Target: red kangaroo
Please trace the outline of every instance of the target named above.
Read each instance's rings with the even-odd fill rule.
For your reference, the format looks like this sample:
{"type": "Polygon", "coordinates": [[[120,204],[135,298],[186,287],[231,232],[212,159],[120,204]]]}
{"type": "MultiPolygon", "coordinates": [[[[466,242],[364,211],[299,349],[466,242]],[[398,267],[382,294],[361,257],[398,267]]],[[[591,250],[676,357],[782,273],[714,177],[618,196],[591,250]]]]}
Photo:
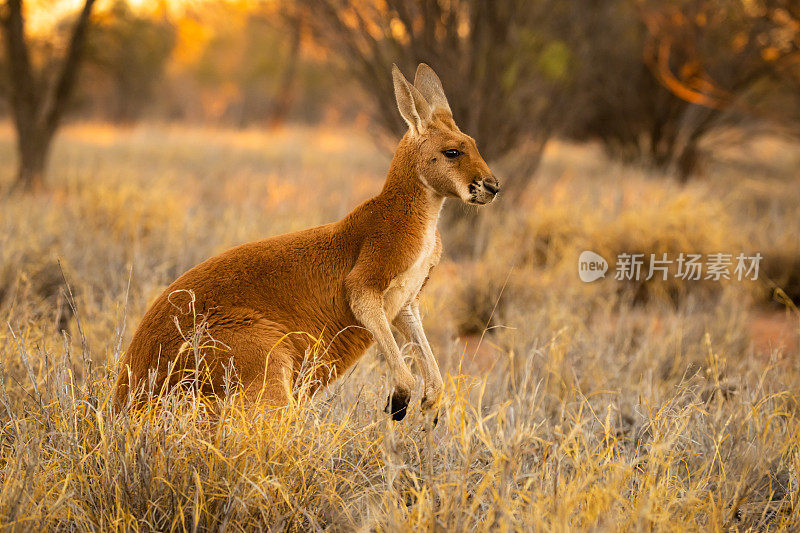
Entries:
{"type": "Polygon", "coordinates": [[[397,107],[409,128],[396,149],[382,192],[336,222],[237,246],[192,268],[172,283],[150,307],[141,322],[124,357],[115,392],[116,408],[145,400],[156,391],[175,386],[201,362],[208,376],[203,391],[222,396],[226,370],[232,362],[235,379],[245,398],[275,406],[286,405],[310,345],[321,339],[323,372],[316,376],[320,387],[343,373],[376,341],[391,370],[393,388],[385,409],[395,421],[404,418],[415,380],[393,336],[392,324],[411,342],[421,363],[424,385],[421,407],[424,412],[438,405],[444,382],[422,326],[418,305],[419,294],[442,251],[436,223],[445,198],[457,198],[468,204],[483,205],[493,201],[500,185],[477,150],[475,141],[457,128],[439,78],[429,66],[420,63],[412,86],[395,65],[392,70],[397,107]],[[186,336],[201,317],[209,340],[199,347],[186,336]]]}

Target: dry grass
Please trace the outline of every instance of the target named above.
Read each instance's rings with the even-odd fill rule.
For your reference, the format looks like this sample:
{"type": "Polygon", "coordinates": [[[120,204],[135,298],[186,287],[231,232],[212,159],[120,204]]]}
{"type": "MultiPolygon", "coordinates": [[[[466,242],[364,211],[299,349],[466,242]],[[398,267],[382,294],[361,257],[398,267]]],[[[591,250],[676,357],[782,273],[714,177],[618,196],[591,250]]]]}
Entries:
{"type": "MultiPolygon", "coordinates": [[[[204,258],[237,243],[336,219],[379,189],[389,158],[361,135],[293,128],[272,134],[148,127],[130,130],[83,126],[69,128],[58,144],[47,195],[0,199],[0,527],[12,530],[252,530],[256,529],[609,530],[797,530],[800,526],[800,372],[797,311],[769,305],[772,283],[791,291],[800,263],[797,173],[800,149],[771,140],[753,146],[764,164],[754,165],[751,153],[732,154],[710,167],[707,177],[684,188],[644,171],[607,162],[593,146],[552,145],[538,177],[517,209],[486,208],[475,237],[487,240],[480,256],[443,264],[433,277],[423,303],[427,329],[446,377],[446,400],[438,426],[431,431],[415,405],[404,422],[393,423],[381,412],[388,390],[381,359],[371,350],[349,375],[312,399],[303,398],[278,417],[244,410],[235,395],[217,405],[194,399],[166,397],[168,409],[136,417],[112,417],[106,407],[117,362],[148,303],[176,276],[204,258]],[[762,282],[625,284],[609,280],[583,285],[576,274],[577,253],[589,248],[611,258],[618,252],[762,252],[770,279],[762,282]],[[789,331],[781,339],[759,338],[752,326],[757,315],[789,331]],[[71,312],[57,259],[71,285],[78,313],[71,312]]],[[[0,180],[7,184],[12,172],[10,131],[0,130],[0,180]]]]}

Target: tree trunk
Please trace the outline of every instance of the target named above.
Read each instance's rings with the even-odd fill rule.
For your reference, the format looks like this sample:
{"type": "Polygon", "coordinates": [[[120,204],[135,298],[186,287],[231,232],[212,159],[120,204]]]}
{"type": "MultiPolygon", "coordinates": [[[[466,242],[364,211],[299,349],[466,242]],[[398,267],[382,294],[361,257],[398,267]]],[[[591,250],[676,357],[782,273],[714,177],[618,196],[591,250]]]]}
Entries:
{"type": "Polygon", "coordinates": [[[297,15],[291,23],[291,39],[289,53],[284,71],[278,84],[277,90],[268,115],[268,124],[270,128],[274,128],[282,124],[288,115],[292,97],[292,86],[295,79],[299,60],[299,55],[301,47],[302,29],[302,19],[297,15]]]}
{"type": "Polygon", "coordinates": [[[10,106],[16,129],[19,160],[17,178],[11,190],[35,191],[43,188],[47,158],[52,139],[59,125],[75,85],[77,74],[81,61],[92,10],[96,0],[85,0],[77,21],[74,25],[60,70],[52,84],[42,87],[36,82],[37,78],[45,79],[49,76],[35,74],[26,37],[23,0],[7,0],[0,16],[0,26],[4,39],[3,43],[10,76],[9,86],[10,106]]]}
{"type": "Polygon", "coordinates": [[[51,136],[41,132],[22,134],[18,134],[18,149],[19,159],[17,177],[12,189],[26,192],[38,191],[44,188],[44,178],[51,140],[51,136]]]}

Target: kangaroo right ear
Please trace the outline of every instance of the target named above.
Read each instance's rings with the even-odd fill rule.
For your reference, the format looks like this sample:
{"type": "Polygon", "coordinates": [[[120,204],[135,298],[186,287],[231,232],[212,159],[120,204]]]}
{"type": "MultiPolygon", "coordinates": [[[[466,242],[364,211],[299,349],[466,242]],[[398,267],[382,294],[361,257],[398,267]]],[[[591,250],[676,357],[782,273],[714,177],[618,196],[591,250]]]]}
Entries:
{"type": "Polygon", "coordinates": [[[416,87],[410,84],[403,75],[395,64],[393,64],[392,71],[396,99],[399,111],[404,120],[408,123],[409,127],[414,134],[419,134],[425,132],[432,113],[431,107],[416,87]]]}
{"type": "Polygon", "coordinates": [[[424,63],[419,63],[415,76],[414,85],[420,92],[433,109],[441,109],[452,115],[451,110],[443,89],[440,79],[431,67],[424,63]]]}

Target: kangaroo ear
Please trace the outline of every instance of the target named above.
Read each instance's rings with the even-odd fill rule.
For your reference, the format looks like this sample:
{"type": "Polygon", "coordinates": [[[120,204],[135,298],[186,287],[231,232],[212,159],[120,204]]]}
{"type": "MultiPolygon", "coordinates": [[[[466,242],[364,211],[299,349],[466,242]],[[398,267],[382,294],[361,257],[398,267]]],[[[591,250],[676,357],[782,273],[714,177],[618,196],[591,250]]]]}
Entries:
{"type": "Polygon", "coordinates": [[[417,69],[414,82],[414,85],[420,92],[430,105],[432,109],[440,109],[445,110],[452,115],[451,110],[443,89],[440,79],[430,66],[424,63],[420,63],[417,69]]]}
{"type": "Polygon", "coordinates": [[[397,66],[393,64],[392,72],[394,84],[394,89],[398,108],[403,119],[408,123],[409,127],[414,134],[424,133],[430,120],[432,113],[431,107],[418,89],[409,83],[400,71],[397,66]]]}

